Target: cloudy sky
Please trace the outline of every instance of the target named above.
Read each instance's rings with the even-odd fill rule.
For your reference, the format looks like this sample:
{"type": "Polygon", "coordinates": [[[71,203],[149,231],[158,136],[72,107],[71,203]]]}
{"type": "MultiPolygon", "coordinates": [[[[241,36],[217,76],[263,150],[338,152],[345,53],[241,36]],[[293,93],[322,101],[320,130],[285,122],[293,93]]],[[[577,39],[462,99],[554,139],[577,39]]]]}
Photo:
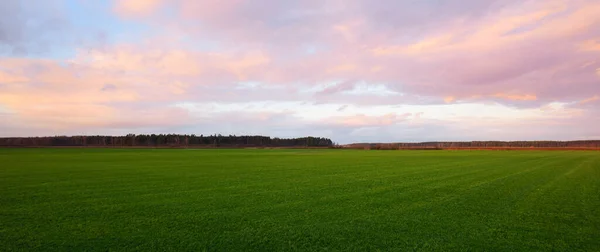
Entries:
{"type": "Polygon", "coordinates": [[[2,0],[0,11],[0,136],[17,136],[144,133],[257,134],[281,137],[324,136],[340,143],[448,140],[535,140],[600,139],[600,0],[316,0],[2,0]]]}

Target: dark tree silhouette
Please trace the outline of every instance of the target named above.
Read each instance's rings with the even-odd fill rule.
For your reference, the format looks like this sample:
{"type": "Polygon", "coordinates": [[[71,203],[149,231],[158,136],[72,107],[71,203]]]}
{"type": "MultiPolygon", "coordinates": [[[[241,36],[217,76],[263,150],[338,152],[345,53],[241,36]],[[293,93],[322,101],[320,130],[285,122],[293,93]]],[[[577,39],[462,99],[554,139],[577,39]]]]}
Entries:
{"type": "Polygon", "coordinates": [[[161,134],[141,135],[129,134],[125,136],[63,136],[41,137],[20,137],[0,138],[0,146],[18,147],[53,146],[102,146],[123,147],[127,146],[152,147],[184,147],[188,146],[227,147],[329,147],[333,146],[333,142],[329,138],[314,137],[292,138],[274,138],[263,136],[243,136],[227,135],[229,136],[215,135],[205,136],[169,134],[161,134]]]}

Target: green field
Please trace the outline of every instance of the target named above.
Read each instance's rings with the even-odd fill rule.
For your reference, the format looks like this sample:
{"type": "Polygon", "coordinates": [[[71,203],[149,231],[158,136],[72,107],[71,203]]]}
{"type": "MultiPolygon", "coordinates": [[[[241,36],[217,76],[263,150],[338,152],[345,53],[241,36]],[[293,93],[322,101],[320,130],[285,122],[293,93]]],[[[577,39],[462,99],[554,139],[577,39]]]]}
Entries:
{"type": "Polygon", "coordinates": [[[216,149],[196,150],[174,149],[0,149],[0,250],[53,251],[161,250],[258,251],[326,250],[381,251],[399,250],[600,251],[600,151],[369,151],[355,150],[228,150],[216,149]]]}

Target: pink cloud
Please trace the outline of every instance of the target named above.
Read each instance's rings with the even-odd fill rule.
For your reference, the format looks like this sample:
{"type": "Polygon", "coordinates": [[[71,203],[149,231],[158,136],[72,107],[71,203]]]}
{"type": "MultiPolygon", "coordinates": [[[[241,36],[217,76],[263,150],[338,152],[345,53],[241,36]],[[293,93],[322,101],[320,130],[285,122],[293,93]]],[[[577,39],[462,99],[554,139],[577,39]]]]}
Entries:
{"type": "Polygon", "coordinates": [[[413,115],[411,113],[407,113],[399,115],[392,113],[379,116],[371,116],[363,114],[359,114],[351,116],[343,116],[335,117],[330,119],[333,124],[348,127],[362,127],[385,126],[392,125],[406,120],[409,116],[413,115]]]}
{"type": "MultiPolygon", "coordinates": [[[[600,51],[599,47],[600,3],[592,0],[512,1],[472,0],[447,2],[439,6],[426,1],[320,1],[238,0],[222,2],[211,0],[147,0],[114,1],[112,9],[117,16],[152,27],[153,36],[127,42],[111,42],[99,47],[80,47],[73,58],[58,60],[47,58],[4,57],[0,59],[0,105],[25,120],[40,118],[57,123],[61,119],[79,125],[100,125],[97,119],[87,116],[85,111],[105,117],[115,124],[128,125],[126,118],[138,118],[142,122],[150,122],[153,116],[168,123],[170,111],[196,123],[181,110],[163,111],[159,107],[172,108],[182,103],[232,103],[266,101],[294,101],[336,106],[417,105],[427,104],[496,103],[523,108],[540,107],[550,103],[579,104],[582,114],[594,115],[594,106],[600,93],[600,51]],[[359,92],[359,84],[373,88],[383,86],[385,91],[359,92]],[[141,113],[143,106],[152,106],[158,113],[141,113]]],[[[366,114],[334,118],[326,122],[339,127],[389,127],[405,120],[405,115],[382,115],[366,114]]],[[[277,119],[294,121],[293,116],[254,114],[249,120],[271,122],[277,119]]],[[[14,41],[17,24],[10,23],[9,34],[14,41]]],[[[574,119],[581,114],[567,114],[574,119]]]]}
{"type": "Polygon", "coordinates": [[[598,104],[600,100],[600,95],[594,95],[594,96],[581,100],[577,102],[577,105],[586,105],[598,104]]]}
{"type": "Polygon", "coordinates": [[[346,82],[337,83],[322,90],[316,93],[316,94],[321,96],[325,95],[329,95],[351,90],[354,88],[355,84],[353,81],[344,81],[346,82]]]}
{"type": "Polygon", "coordinates": [[[592,40],[588,40],[581,43],[581,50],[586,51],[600,51],[600,39],[594,39],[592,40]]]}
{"type": "Polygon", "coordinates": [[[124,17],[140,17],[147,16],[154,13],[162,4],[163,0],[116,0],[113,10],[120,15],[124,17]]]}

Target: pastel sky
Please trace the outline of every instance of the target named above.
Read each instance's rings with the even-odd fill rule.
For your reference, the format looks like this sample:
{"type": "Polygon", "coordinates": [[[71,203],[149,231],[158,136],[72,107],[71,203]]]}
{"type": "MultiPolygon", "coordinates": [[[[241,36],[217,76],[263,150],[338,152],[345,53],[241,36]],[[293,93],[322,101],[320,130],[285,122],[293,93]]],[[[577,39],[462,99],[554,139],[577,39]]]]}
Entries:
{"type": "Polygon", "coordinates": [[[555,140],[600,139],[600,0],[269,0],[2,0],[0,11],[0,136],[21,136],[142,133],[257,134],[277,137],[328,136],[338,143],[367,142],[486,140],[555,140]]]}

